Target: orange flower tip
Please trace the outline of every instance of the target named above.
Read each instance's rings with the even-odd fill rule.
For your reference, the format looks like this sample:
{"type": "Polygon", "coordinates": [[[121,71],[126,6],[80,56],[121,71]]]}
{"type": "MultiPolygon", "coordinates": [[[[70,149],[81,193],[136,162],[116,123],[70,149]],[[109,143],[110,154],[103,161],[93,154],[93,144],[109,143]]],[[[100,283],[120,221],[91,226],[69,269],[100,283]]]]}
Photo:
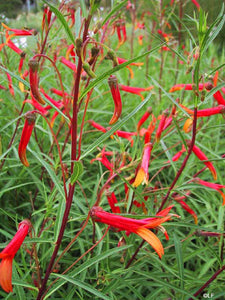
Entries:
{"type": "Polygon", "coordinates": [[[109,124],[110,125],[112,125],[116,123],[118,119],[118,116],[117,115],[113,115],[113,116],[110,121],[109,124]]]}
{"type": "Polygon", "coordinates": [[[194,221],[197,226],[198,223],[198,219],[196,215],[193,215],[194,221]]]}
{"type": "Polygon", "coordinates": [[[193,123],[193,119],[187,119],[185,122],[184,126],[183,127],[183,131],[186,133],[188,133],[190,130],[193,123]]]}
{"type": "Polygon", "coordinates": [[[163,253],[164,255],[164,250],[162,245],[158,237],[151,231],[145,228],[141,227],[140,227],[134,232],[137,234],[143,239],[148,242],[151,247],[155,250],[161,260],[163,253]]]}
{"type": "Polygon", "coordinates": [[[29,167],[29,162],[28,162],[26,157],[26,153],[23,153],[19,155],[20,159],[21,162],[24,166],[29,167]]]}
{"type": "Polygon", "coordinates": [[[171,93],[176,91],[184,89],[183,88],[183,86],[176,86],[172,87],[169,91],[171,93]]]}

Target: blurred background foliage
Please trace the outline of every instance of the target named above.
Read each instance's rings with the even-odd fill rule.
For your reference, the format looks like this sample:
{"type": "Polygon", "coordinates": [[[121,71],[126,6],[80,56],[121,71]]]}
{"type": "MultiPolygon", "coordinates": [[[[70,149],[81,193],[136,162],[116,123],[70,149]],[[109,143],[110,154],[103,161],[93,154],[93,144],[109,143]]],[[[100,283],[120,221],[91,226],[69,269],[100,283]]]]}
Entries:
{"type": "MultiPolygon", "coordinates": [[[[8,0],[4,1],[0,1],[0,17],[2,21],[6,18],[12,19],[9,23],[15,24],[16,19],[23,26],[35,28],[38,30],[37,24],[40,24],[38,16],[38,11],[40,15],[43,7],[43,2],[40,0],[8,0]],[[33,15],[37,13],[37,16],[33,15]],[[31,14],[31,17],[28,16],[31,14]]],[[[202,8],[208,15],[208,24],[211,24],[218,15],[221,10],[222,5],[225,4],[225,0],[198,0],[198,1],[202,8]]],[[[179,13],[179,1],[181,1],[183,6],[183,21],[190,27],[190,23],[187,16],[193,17],[195,9],[194,4],[189,0],[174,0],[177,4],[174,12],[178,17],[179,13]]],[[[134,0],[131,2],[135,3],[141,13],[143,7],[150,12],[153,11],[155,12],[156,7],[159,7],[159,1],[139,0],[134,0]]],[[[220,46],[221,49],[224,46],[225,36],[225,25],[217,37],[216,41],[220,46]]],[[[113,0],[102,0],[102,7],[109,8],[117,1],[113,0]]],[[[171,0],[163,0],[163,4],[168,6],[170,10],[170,6],[171,0]]],[[[62,1],[52,0],[48,1],[56,5],[62,1]]],[[[194,28],[192,22],[191,29],[193,35],[197,29],[194,28]]],[[[66,2],[74,2],[78,4],[81,1],[74,0],[66,2]]],[[[81,0],[86,2],[86,5],[88,5],[88,0],[81,0]]],[[[174,35],[176,31],[176,28],[174,28],[174,35]]],[[[183,38],[185,39],[185,35],[183,38]]]]}

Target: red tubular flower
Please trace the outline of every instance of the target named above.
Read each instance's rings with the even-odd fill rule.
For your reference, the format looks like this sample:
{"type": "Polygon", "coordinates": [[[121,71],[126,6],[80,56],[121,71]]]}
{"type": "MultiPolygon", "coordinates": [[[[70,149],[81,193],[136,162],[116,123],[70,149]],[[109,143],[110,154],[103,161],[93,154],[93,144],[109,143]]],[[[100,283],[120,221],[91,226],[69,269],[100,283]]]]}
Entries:
{"type": "MultiPolygon", "coordinates": [[[[186,150],[184,146],[185,145],[182,145],[182,149],[178,152],[172,157],[172,161],[176,161],[179,160],[179,159],[181,156],[186,150]]],[[[171,161],[169,160],[167,161],[165,162],[168,163],[171,161]]]]}
{"type": "Polygon", "coordinates": [[[200,10],[200,4],[195,0],[191,0],[193,4],[197,7],[198,10],[200,10]]]}
{"type": "MultiPolygon", "coordinates": [[[[163,216],[160,218],[148,218],[140,220],[132,219],[133,218],[128,218],[104,211],[101,207],[93,207],[91,210],[91,216],[95,222],[100,222],[111,226],[120,230],[124,230],[130,233],[130,232],[134,233],[138,235],[143,239],[148,242],[157,253],[160,259],[164,253],[163,247],[160,241],[156,235],[152,231],[147,229],[149,228],[153,229],[159,226],[163,223],[171,219],[170,215],[163,216]]],[[[156,216],[161,216],[160,214],[156,216]]]]}
{"type": "Polygon", "coordinates": [[[139,35],[138,38],[138,42],[141,47],[143,45],[143,41],[144,35],[139,35]]]}
{"type": "Polygon", "coordinates": [[[110,75],[110,76],[108,79],[108,83],[110,87],[111,93],[113,98],[114,104],[115,105],[113,117],[111,119],[109,123],[111,125],[115,123],[119,118],[122,112],[122,103],[119,88],[117,79],[115,75],[110,75]]]}
{"type": "Polygon", "coordinates": [[[220,104],[224,106],[225,104],[225,100],[222,95],[220,91],[218,91],[213,94],[214,99],[219,103],[217,104],[220,104]]]}
{"type": "Polygon", "coordinates": [[[12,81],[11,77],[9,73],[6,73],[8,81],[8,84],[10,93],[14,98],[15,94],[13,87],[12,82],[12,81]]]}
{"type": "Polygon", "coordinates": [[[169,109],[165,110],[161,116],[161,118],[156,132],[156,136],[155,137],[157,142],[159,142],[161,137],[161,135],[163,131],[167,117],[168,117],[168,110],[169,109]]]}
{"type": "Polygon", "coordinates": [[[137,125],[137,131],[141,130],[140,129],[140,128],[149,117],[152,113],[152,107],[148,107],[146,111],[143,115],[139,121],[137,125]]]}
{"type": "Polygon", "coordinates": [[[44,107],[39,104],[34,98],[33,96],[32,99],[30,99],[24,100],[24,103],[31,103],[29,104],[34,105],[32,106],[43,114],[43,115],[48,116],[49,114],[49,112],[48,107],[44,107]]]}
{"type": "Polygon", "coordinates": [[[27,36],[31,35],[36,34],[36,31],[33,29],[29,30],[21,29],[23,30],[19,29],[14,29],[10,28],[6,25],[3,22],[2,25],[7,31],[6,31],[7,33],[7,37],[6,44],[12,37],[17,36],[27,36]],[[13,33],[14,34],[8,35],[8,31],[12,31],[13,33]]]}
{"type": "Polygon", "coordinates": [[[25,52],[22,52],[20,56],[21,57],[20,60],[18,70],[19,73],[21,73],[24,62],[24,61],[26,54],[25,52]]]}
{"type": "Polygon", "coordinates": [[[143,101],[144,99],[143,95],[141,95],[141,92],[148,91],[152,90],[154,87],[155,86],[152,86],[145,88],[134,87],[122,85],[123,84],[119,84],[119,89],[129,93],[135,94],[139,95],[142,99],[143,101]]]}
{"type": "Polygon", "coordinates": [[[197,183],[205,186],[215,190],[219,192],[221,195],[223,200],[223,204],[221,205],[225,205],[225,194],[219,189],[225,188],[225,185],[218,184],[209,182],[202,180],[200,178],[196,178],[191,181],[193,181],[197,183]]]}
{"type": "Polygon", "coordinates": [[[113,213],[121,213],[120,209],[121,208],[115,205],[118,203],[118,202],[114,192],[110,192],[108,189],[106,192],[106,196],[109,204],[113,213]]]}
{"type": "Polygon", "coordinates": [[[152,143],[148,143],[150,142],[146,143],[144,147],[142,159],[141,163],[141,167],[139,169],[135,178],[135,180],[133,184],[134,187],[137,187],[142,183],[148,184],[148,178],[149,176],[148,171],[149,163],[151,155],[151,151],[153,147],[152,143]]]}
{"type": "Polygon", "coordinates": [[[45,102],[42,98],[39,92],[38,87],[38,81],[39,83],[37,71],[38,71],[39,64],[37,60],[35,59],[30,59],[28,64],[29,66],[29,77],[31,92],[33,96],[36,100],[37,101],[41,104],[45,104],[45,102]]]}
{"type": "Polygon", "coordinates": [[[15,52],[20,55],[23,53],[23,50],[19,49],[10,39],[6,44],[7,44],[7,46],[15,52]]]}
{"type": "MultiPolygon", "coordinates": [[[[185,90],[192,90],[196,87],[195,86],[194,84],[177,84],[175,85],[171,88],[170,88],[169,92],[172,92],[184,89],[185,90]]],[[[199,90],[200,91],[204,89],[205,88],[205,84],[201,83],[200,83],[198,88],[199,90]]]]}
{"type": "Polygon", "coordinates": [[[114,135],[118,135],[116,136],[124,138],[130,141],[131,145],[132,148],[133,145],[133,138],[132,140],[131,136],[135,136],[136,134],[136,132],[128,132],[124,131],[118,130],[115,132],[114,131],[114,135]]]}
{"type": "MultiPolygon", "coordinates": [[[[118,57],[117,56],[118,63],[121,64],[128,61],[128,60],[118,57]]],[[[134,63],[130,63],[130,65],[137,66],[141,66],[145,63],[136,62],[132,62],[134,63]]]]}
{"type": "MultiPolygon", "coordinates": [[[[212,163],[208,161],[207,161],[208,159],[206,155],[195,145],[194,145],[192,150],[197,157],[201,160],[206,160],[206,161],[203,162],[209,169],[211,172],[213,176],[214,180],[217,180],[217,174],[215,169],[212,163]]],[[[187,141],[187,145],[190,146],[190,141],[187,141]]]]}
{"type": "Polygon", "coordinates": [[[71,69],[75,72],[76,72],[76,65],[65,58],[64,57],[60,57],[59,61],[60,59],[60,63],[61,62],[66,66],[71,69]]]}
{"type": "Polygon", "coordinates": [[[92,159],[90,163],[92,164],[95,161],[100,161],[110,172],[111,174],[113,171],[114,167],[113,163],[108,160],[107,156],[112,156],[113,154],[113,152],[109,151],[105,151],[105,146],[100,153],[95,157],[97,158],[92,159]]]}
{"type": "Polygon", "coordinates": [[[21,246],[24,240],[28,233],[31,226],[31,224],[29,220],[23,220],[19,225],[17,233],[15,235],[11,241],[6,247],[0,254],[0,259],[2,259],[1,263],[0,264],[0,284],[3,290],[8,293],[13,291],[12,284],[12,266],[14,257],[17,252],[21,246]]]}
{"type": "MultiPolygon", "coordinates": [[[[218,105],[220,106],[205,109],[199,110],[197,112],[197,117],[206,117],[217,114],[222,113],[224,113],[225,111],[225,106],[223,105],[218,105]]],[[[189,109],[183,105],[181,104],[179,104],[183,109],[189,113],[189,114],[194,115],[194,111],[190,109],[189,109]]]]}
{"type": "Polygon", "coordinates": [[[62,101],[56,101],[52,98],[41,88],[41,91],[44,96],[55,106],[59,109],[60,109],[64,106],[62,101]]]}
{"type": "Polygon", "coordinates": [[[95,122],[92,120],[88,120],[88,123],[92,126],[100,131],[102,131],[104,134],[107,130],[107,129],[99,124],[95,122]]]}
{"type": "Polygon", "coordinates": [[[48,28],[51,20],[51,17],[52,13],[48,6],[45,6],[44,9],[42,23],[42,30],[43,32],[45,28],[46,32],[48,28]]]}
{"type": "Polygon", "coordinates": [[[195,212],[191,209],[187,203],[182,200],[176,200],[176,198],[174,198],[181,206],[184,210],[185,210],[190,214],[193,216],[195,224],[199,223],[198,222],[197,216],[195,212]]]}
{"type": "MultiPolygon", "coordinates": [[[[55,94],[63,97],[63,92],[60,90],[53,88],[51,88],[50,91],[55,94]]],[[[71,97],[71,95],[65,92],[64,91],[65,96],[70,97],[71,97]]]]}
{"type": "Polygon", "coordinates": [[[72,43],[67,49],[65,57],[68,61],[69,59],[70,54],[75,63],[75,57],[76,55],[74,50],[74,46],[72,43]]]}
{"type": "Polygon", "coordinates": [[[22,163],[27,167],[29,166],[29,164],[26,157],[26,148],[30,139],[35,123],[36,117],[36,113],[33,111],[29,111],[31,112],[27,112],[25,116],[25,123],[23,128],[19,145],[18,150],[19,157],[22,163]]]}

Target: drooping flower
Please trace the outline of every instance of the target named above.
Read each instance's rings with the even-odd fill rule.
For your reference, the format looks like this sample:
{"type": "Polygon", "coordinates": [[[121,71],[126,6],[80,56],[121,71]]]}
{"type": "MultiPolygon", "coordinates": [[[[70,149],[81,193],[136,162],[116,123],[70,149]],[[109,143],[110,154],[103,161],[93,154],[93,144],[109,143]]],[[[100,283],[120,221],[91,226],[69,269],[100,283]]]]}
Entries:
{"type": "MultiPolygon", "coordinates": [[[[202,152],[200,148],[198,148],[195,144],[192,149],[192,151],[200,160],[204,161],[203,163],[208,167],[212,174],[215,181],[217,178],[217,174],[215,169],[212,163],[213,162],[208,161],[208,159],[206,155],[202,152]]],[[[187,141],[187,145],[190,146],[190,141],[187,141]]]]}
{"type": "Polygon", "coordinates": [[[15,235],[11,241],[6,247],[0,254],[0,259],[2,259],[1,263],[0,264],[0,284],[3,290],[8,293],[13,291],[12,284],[12,266],[14,257],[17,252],[21,246],[24,240],[28,233],[31,226],[31,224],[29,220],[23,220],[19,225],[17,233],[15,235]]]}
{"type": "MultiPolygon", "coordinates": [[[[129,70],[130,74],[130,77],[133,78],[134,76],[133,70],[130,68],[130,65],[139,67],[143,65],[145,63],[139,62],[132,62],[134,63],[129,63],[131,64],[125,67],[129,70]]],[[[123,64],[121,63],[127,62],[127,60],[119,57],[117,57],[118,64],[123,64]]]]}
{"type": "Polygon", "coordinates": [[[29,111],[31,112],[27,112],[25,116],[25,121],[21,136],[20,142],[19,144],[18,151],[19,157],[22,163],[27,167],[29,166],[29,162],[27,160],[26,153],[26,149],[30,139],[35,123],[36,117],[36,113],[33,111],[29,111]]]}
{"type": "Polygon", "coordinates": [[[114,192],[110,192],[109,190],[106,190],[106,196],[109,204],[113,213],[121,213],[120,208],[121,207],[115,205],[118,204],[118,201],[114,192]]]}
{"type": "Polygon", "coordinates": [[[194,182],[202,185],[215,190],[219,192],[221,195],[223,200],[223,204],[221,205],[225,205],[225,194],[220,190],[223,188],[225,188],[225,185],[217,184],[218,183],[213,183],[202,180],[199,178],[194,178],[192,181],[194,182]]]}
{"type": "Polygon", "coordinates": [[[197,7],[198,10],[200,10],[200,5],[197,0],[191,0],[193,4],[197,7]]]}
{"type": "Polygon", "coordinates": [[[161,135],[163,131],[167,117],[168,117],[168,109],[167,109],[162,113],[161,117],[156,133],[155,137],[157,142],[159,142],[161,137],[161,135]]]}
{"type": "MultiPolygon", "coordinates": [[[[195,213],[193,209],[190,208],[190,207],[184,200],[180,199],[182,197],[178,197],[174,196],[173,198],[180,204],[183,209],[187,211],[187,212],[193,216],[195,224],[199,223],[198,222],[197,214],[195,213]]],[[[184,198],[186,197],[185,195],[184,198]]]]}
{"type": "Polygon", "coordinates": [[[45,102],[41,96],[38,89],[39,80],[38,77],[38,72],[39,62],[35,59],[31,58],[33,59],[30,59],[28,64],[29,66],[29,78],[31,91],[33,96],[36,100],[37,101],[41,104],[45,104],[45,102]]]}
{"type": "Polygon", "coordinates": [[[146,111],[143,115],[139,121],[137,125],[137,131],[141,130],[140,129],[140,128],[149,117],[152,113],[152,107],[148,107],[146,111]]]}
{"type": "Polygon", "coordinates": [[[124,230],[128,233],[134,233],[138,235],[143,239],[148,242],[157,253],[160,259],[164,253],[163,247],[159,239],[152,231],[147,229],[159,228],[163,228],[159,225],[171,219],[171,216],[168,214],[172,206],[162,211],[153,218],[140,219],[136,220],[137,219],[129,218],[125,217],[104,211],[101,207],[96,207],[96,206],[91,209],[91,215],[92,219],[96,222],[100,222],[111,226],[119,230],[119,231],[124,230]]]}
{"type": "Polygon", "coordinates": [[[146,142],[144,147],[142,159],[140,168],[138,169],[137,174],[135,178],[135,180],[133,184],[134,187],[137,187],[142,183],[148,184],[148,180],[149,176],[148,171],[150,158],[151,156],[151,151],[153,147],[152,143],[148,142],[146,142]]]}
{"type": "Polygon", "coordinates": [[[142,94],[141,93],[141,92],[148,91],[152,90],[154,87],[155,86],[150,86],[146,88],[134,87],[124,85],[120,84],[119,85],[119,89],[129,93],[135,94],[140,96],[143,101],[144,99],[144,98],[142,94]]]}
{"type": "MultiPolygon", "coordinates": [[[[217,114],[221,113],[225,113],[225,107],[224,105],[220,105],[215,107],[203,109],[201,110],[197,110],[197,117],[206,117],[217,114]]],[[[188,108],[181,104],[179,104],[183,109],[189,113],[189,114],[194,115],[194,111],[188,108]]]]}
{"type": "Polygon", "coordinates": [[[2,25],[6,30],[6,38],[7,36],[6,43],[13,37],[16,36],[26,36],[35,35],[37,33],[36,30],[32,29],[31,30],[21,29],[14,29],[7,26],[6,24],[2,23],[2,25]],[[8,32],[11,31],[14,33],[9,35],[8,36],[8,32]]]}
{"type": "Polygon", "coordinates": [[[122,112],[122,102],[119,89],[118,82],[118,81],[115,75],[110,75],[110,77],[108,79],[108,83],[110,88],[114,103],[114,113],[109,123],[111,125],[115,123],[119,118],[122,112]]]}
{"type": "Polygon", "coordinates": [[[76,65],[65,58],[66,57],[61,56],[59,59],[59,61],[69,68],[73,70],[75,73],[76,71],[76,65]]]}

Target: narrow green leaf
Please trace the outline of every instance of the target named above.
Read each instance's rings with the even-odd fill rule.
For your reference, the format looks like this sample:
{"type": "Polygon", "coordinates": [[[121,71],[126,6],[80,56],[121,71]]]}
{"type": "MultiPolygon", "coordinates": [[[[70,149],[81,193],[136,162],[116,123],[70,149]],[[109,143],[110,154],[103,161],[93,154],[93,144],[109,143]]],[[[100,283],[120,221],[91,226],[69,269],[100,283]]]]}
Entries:
{"type": "Polygon", "coordinates": [[[54,274],[54,273],[51,275],[61,278],[67,282],[69,282],[76,286],[77,286],[89,292],[94,295],[100,299],[110,300],[112,299],[102,293],[96,289],[95,290],[92,286],[85,282],[79,281],[81,280],[74,279],[68,276],[59,274],[54,274]]]}
{"type": "Polygon", "coordinates": [[[45,4],[49,6],[51,10],[57,17],[63,26],[65,30],[65,31],[73,44],[75,45],[75,41],[74,36],[69,27],[67,22],[61,12],[55,7],[45,0],[42,0],[45,4]]]}
{"type": "Polygon", "coordinates": [[[188,113],[174,100],[172,96],[170,96],[170,94],[164,90],[164,88],[155,80],[151,77],[150,77],[153,82],[154,85],[162,90],[165,95],[171,100],[173,104],[177,106],[177,108],[183,112],[188,118],[190,117],[188,113]]]}
{"type": "Polygon", "coordinates": [[[147,55],[152,53],[160,48],[163,44],[160,44],[151,50],[146,52],[145,53],[141,55],[131,59],[111,69],[100,75],[88,85],[88,86],[81,94],[79,98],[80,101],[84,96],[86,96],[88,92],[92,89],[104,79],[114,73],[117,72],[127,66],[131,63],[136,61],[146,56],[147,55]]]}
{"type": "MultiPolygon", "coordinates": [[[[80,4],[83,17],[86,18],[87,18],[88,14],[88,13],[85,2],[84,0],[80,0],[80,4]]],[[[76,21],[76,18],[75,19],[76,21]]]]}
{"type": "Polygon", "coordinates": [[[160,141],[160,143],[164,151],[172,166],[176,175],[177,171],[177,170],[174,163],[172,159],[172,157],[169,150],[168,149],[166,145],[163,140],[162,138],[160,141]]]}
{"type": "MultiPolygon", "coordinates": [[[[81,25],[81,18],[80,14],[81,10],[80,7],[76,10],[75,17],[75,37],[77,38],[79,35],[79,33],[81,25]]],[[[83,3],[85,8],[86,8],[85,3],[84,1],[79,1],[83,3]]],[[[82,11],[83,13],[83,8],[82,11]]]]}
{"type": "Polygon", "coordinates": [[[118,11],[126,4],[127,0],[125,0],[121,2],[113,8],[110,12],[105,18],[102,23],[102,27],[117,11],[118,11]]]}
{"type": "Polygon", "coordinates": [[[54,227],[54,232],[55,242],[57,241],[61,226],[63,217],[64,215],[66,203],[65,201],[59,201],[59,202],[56,219],[54,227]]]}
{"type": "Polygon", "coordinates": [[[173,234],[174,240],[175,249],[176,253],[176,257],[178,268],[178,270],[180,278],[180,285],[181,289],[184,289],[184,267],[183,260],[182,249],[180,241],[175,233],[173,234]]]}
{"type": "MultiPolygon", "coordinates": [[[[28,149],[39,162],[41,163],[48,173],[51,179],[54,183],[58,191],[61,195],[62,196],[62,200],[65,199],[64,191],[60,181],[55,174],[55,173],[52,168],[52,166],[45,161],[38,153],[33,151],[28,147],[28,149]]],[[[44,156],[46,156],[43,153],[41,154],[44,156]]],[[[47,159],[48,159],[47,155],[46,158],[47,159]]]]}
{"type": "Polygon", "coordinates": [[[73,174],[71,176],[71,184],[73,184],[77,181],[79,177],[83,172],[83,164],[79,161],[74,161],[74,165],[73,174]]]}
{"type": "MultiPolygon", "coordinates": [[[[105,252],[100,253],[100,254],[89,259],[84,263],[68,274],[69,276],[74,278],[76,276],[83,272],[89,268],[93,265],[95,265],[99,262],[110,256],[115,255],[116,253],[124,251],[124,250],[129,248],[133,245],[125,245],[127,246],[118,247],[111,249],[105,252]]],[[[48,298],[63,285],[67,282],[61,280],[55,284],[53,288],[49,290],[49,291],[45,297],[45,300],[48,298]]],[[[51,277],[52,275],[54,276],[52,272],[51,277]]]]}
{"type": "Polygon", "coordinates": [[[23,83],[27,88],[30,88],[30,84],[25,80],[23,79],[19,76],[15,74],[11,71],[4,67],[0,65],[0,69],[8,73],[12,77],[23,83]]]}
{"type": "Polygon", "coordinates": [[[96,139],[94,143],[93,143],[86,149],[84,154],[82,155],[81,155],[80,159],[82,159],[88,155],[97,147],[102,143],[116,131],[131,118],[148,102],[152,94],[150,93],[146,98],[146,99],[139,104],[134,110],[123,119],[118,122],[109,130],[97,139],[96,139]]]}

